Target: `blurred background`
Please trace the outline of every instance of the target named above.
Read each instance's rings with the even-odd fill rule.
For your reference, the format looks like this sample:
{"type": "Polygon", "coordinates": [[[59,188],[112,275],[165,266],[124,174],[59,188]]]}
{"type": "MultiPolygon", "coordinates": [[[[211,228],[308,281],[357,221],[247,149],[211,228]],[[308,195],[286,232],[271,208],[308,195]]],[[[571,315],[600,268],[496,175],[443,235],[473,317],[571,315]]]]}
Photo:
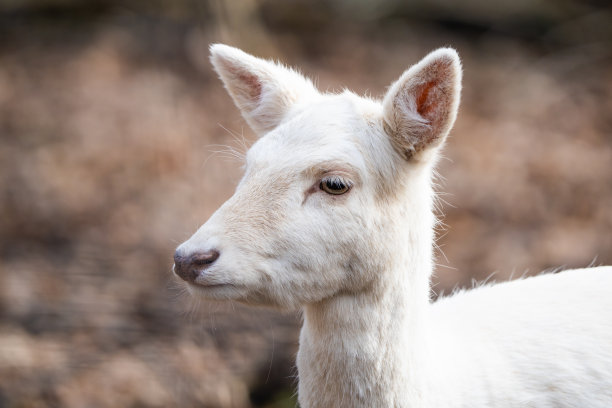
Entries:
{"type": "Polygon", "coordinates": [[[254,138],[208,64],[208,44],[221,41],[298,67],[325,91],[349,89],[379,97],[401,72],[437,46],[454,46],[462,56],[465,74],[462,109],[440,165],[443,229],[440,235],[434,297],[482,280],[503,280],[558,266],[571,267],[612,263],[612,9],[608,1],[586,0],[349,1],[275,0],[1,0],[0,5],[0,407],[295,407],[295,362],[300,314],[191,301],[170,276],[174,246],[188,238],[231,193],[240,176],[240,163],[225,152],[224,144],[242,150],[242,136],[250,144],[254,138]]]}

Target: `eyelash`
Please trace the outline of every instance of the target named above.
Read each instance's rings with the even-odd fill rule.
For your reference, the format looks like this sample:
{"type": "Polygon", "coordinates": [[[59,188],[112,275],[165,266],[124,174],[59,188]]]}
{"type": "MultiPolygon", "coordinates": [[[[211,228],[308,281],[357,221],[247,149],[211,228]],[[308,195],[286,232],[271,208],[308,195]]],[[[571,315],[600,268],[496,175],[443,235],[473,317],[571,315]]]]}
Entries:
{"type": "Polygon", "coordinates": [[[319,184],[319,188],[326,193],[332,195],[341,195],[347,193],[352,187],[352,183],[338,176],[329,176],[322,179],[319,184]]]}

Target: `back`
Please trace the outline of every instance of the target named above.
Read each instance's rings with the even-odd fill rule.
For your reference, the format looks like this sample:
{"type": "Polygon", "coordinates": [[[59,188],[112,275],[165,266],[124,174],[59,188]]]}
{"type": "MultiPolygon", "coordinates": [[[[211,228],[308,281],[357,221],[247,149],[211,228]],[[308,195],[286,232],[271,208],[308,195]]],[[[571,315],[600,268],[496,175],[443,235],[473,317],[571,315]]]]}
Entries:
{"type": "Polygon", "coordinates": [[[442,299],[432,305],[432,328],[440,363],[439,371],[444,373],[445,380],[454,384],[464,384],[456,387],[460,395],[454,395],[467,406],[485,406],[582,407],[612,407],[612,282],[612,267],[603,267],[572,270],[477,288],[442,299]],[[495,390],[494,394],[485,390],[495,390]]]}

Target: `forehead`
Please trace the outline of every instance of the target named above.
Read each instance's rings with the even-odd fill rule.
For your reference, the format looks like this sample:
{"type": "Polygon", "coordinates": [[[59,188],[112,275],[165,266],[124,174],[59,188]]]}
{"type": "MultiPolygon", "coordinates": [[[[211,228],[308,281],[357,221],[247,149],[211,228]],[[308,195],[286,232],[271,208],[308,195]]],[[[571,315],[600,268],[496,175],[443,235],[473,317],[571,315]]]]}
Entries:
{"type": "Polygon", "coordinates": [[[372,142],[368,130],[375,119],[381,117],[380,106],[373,101],[365,100],[347,92],[339,95],[322,95],[319,99],[297,106],[289,113],[288,117],[280,126],[257,141],[247,153],[247,166],[255,165],[265,167],[309,167],[321,162],[336,161],[340,163],[346,163],[358,168],[365,168],[364,148],[372,142]]]}

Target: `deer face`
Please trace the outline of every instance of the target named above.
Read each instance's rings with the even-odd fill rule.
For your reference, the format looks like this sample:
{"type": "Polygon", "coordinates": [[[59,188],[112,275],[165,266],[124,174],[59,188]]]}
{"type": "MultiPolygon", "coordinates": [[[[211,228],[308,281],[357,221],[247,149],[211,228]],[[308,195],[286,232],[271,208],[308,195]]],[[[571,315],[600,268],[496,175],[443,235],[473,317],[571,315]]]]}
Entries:
{"type": "Polygon", "coordinates": [[[427,179],[428,158],[425,146],[439,144],[451,126],[444,122],[442,130],[431,130],[430,121],[417,110],[437,110],[442,102],[426,99],[439,91],[427,81],[421,86],[426,94],[419,102],[418,95],[408,99],[404,88],[398,87],[385,105],[347,93],[336,95],[320,95],[308,80],[288,69],[253,57],[227,46],[212,46],[212,62],[234,100],[253,129],[263,136],[248,151],[245,173],[234,194],[192,237],[178,248],[175,255],[175,274],[185,280],[190,291],[211,299],[234,299],[249,303],[292,307],[315,302],[340,293],[354,293],[370,286],[392,257],[385,245],[396,227],[393,219],[406,209],[400,199],[407,188],[406,175],[411,173],[414,186],[427,179]],[[432,137],[420,147],[419,131],[432,137]],[[400,134],[408,127],[412,143],[400,134]]]}
{"type": "MultiPolygon", "coordinates": [[[[369,126],[372,133],[380,123],[368,122],[355,105],[357,97],[346,94],[317,98],[316,102],[296,109],[286,121],[257,141],[247,153],[245,174],[235,193],[199,230],[193,237],[178,249],[179,258],[191,253],[219,253],[212,263],[190,267],[192,275],[186,277],[191,289],[211,298],[235,298],[248,302],[289,306],[316,301],[341,291],[359,290],[372,279],[365,274],[373,267],[364,265],[372,243],[381,238],[375,236],[376,184],[370,168],[374,161],[362,140],[369,136],[363,132],[369,126]]],[[[386,142],[387,155],[393,152],[391,144],[386,142]]],[[[369,259],[366,263],[375,264],[377,260],[369,259]]]]}

